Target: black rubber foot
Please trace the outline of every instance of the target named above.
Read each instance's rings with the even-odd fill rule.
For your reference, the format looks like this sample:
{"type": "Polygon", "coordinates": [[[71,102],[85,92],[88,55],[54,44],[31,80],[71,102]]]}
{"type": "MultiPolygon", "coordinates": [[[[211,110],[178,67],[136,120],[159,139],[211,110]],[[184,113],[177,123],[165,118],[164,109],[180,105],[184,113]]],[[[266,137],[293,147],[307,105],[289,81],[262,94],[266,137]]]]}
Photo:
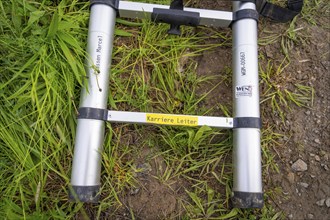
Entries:
{"type": "Polygon", "coordinates": [[[237,192],[233,192],[232,201],[233,206],[239,208],[262,208],[264,204],[263,197],[263,193],[255,193],[245,192],[241,192],[235,191],[237,192]]]}
{"type": "Polygon", "coordinates": [[[71,186],[69,189],[69,200],[74,202],[78,202],[97,203],[99,200],[99,194],[100,186],[98,185],[96,186],[71,186]]]}

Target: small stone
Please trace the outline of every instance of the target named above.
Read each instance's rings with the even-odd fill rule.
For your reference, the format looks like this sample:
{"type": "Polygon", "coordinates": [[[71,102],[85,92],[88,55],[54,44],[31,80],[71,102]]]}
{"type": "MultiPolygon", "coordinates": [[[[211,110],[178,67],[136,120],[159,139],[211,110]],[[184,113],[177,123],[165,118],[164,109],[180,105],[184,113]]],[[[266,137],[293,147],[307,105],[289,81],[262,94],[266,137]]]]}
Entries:
{"type": "Polygon", "coordinates": [[[298,159],[291,167],[293,171],[295,171],[300,172],[305,171],[309,168],[307,168],[307,164],[301,159],[298,159]]]}
{"type": "Polygon", "coordinates": [[[289,214],[288,217],[288,218],[292,219],[293,218],[293,214],[289,214]]]}
{"type": "Polygon", "coordinates": [[[288,172],[287,178],[291,185],[292,184],[295,182],[295,174],[291,172],[289,174],[288,172]]]}
{"type": "Polygon", "coordinates": [[[140,188],[132,188],[130,191],[130,195],[134,195],[138,194],[138,193],[140,190],[140,188]]]}
{"type": "Polygon", "coordinates": [[[325,202],[326,205],[329,209],[330,207],[330,198],[327,198],[325,202]]]}
{"type": "Polygon", "coordinates": [[[299,186],[300,185],[305,188],[308,188],[309,184],[303,182],[299,182],[299,186]]]}
{"type": "Polygon", "coordinates": [[[314,215],[312,214],[308,214],[307,217],[309,219],[313,219],[314,217],[314,215]]]}
{"type": "Polygon", "coordinates": [[[315,155],[315,159],[316,161],[320,161],[320,157],[317,155],[315,155]]]}
{"type": "Polygon", "coordinates": [[[137,165],[137,169],[139,169],[139,172],[143,172],[147,173],[153,170],[152,169],[152,168],[150,164],[149,163],[145,163],[143,164],[139,164],[137,165]]]}
{"type": "Polygon", "coordinates": [[[305,113],[306,115],[310,115],[312,113],[310,111],[306,111],[305,113]]]}
{"type": "Polygon", "coordinates": [[[323,150],[322,149],[319,153],[319,155],[323,156],[327,154],[328,153],[323,150]]]}
{"type": "Polygon", "coordinates": [[[319,206],[323,206],[325,202],[325,199],[322,199],[318,201],[315,203],[319,206]]]}
{"type": "Polygon", "coordinates": [[[322,166],[327,172],[329,170],[328,166],[325,164],[321,164],[321,168],[322,166]]]}
{"type": "Polygon", "coordinates": [[[314,141],[316,142],[314,143],[321,144],[320,139],[315,139],[314,141]]]}

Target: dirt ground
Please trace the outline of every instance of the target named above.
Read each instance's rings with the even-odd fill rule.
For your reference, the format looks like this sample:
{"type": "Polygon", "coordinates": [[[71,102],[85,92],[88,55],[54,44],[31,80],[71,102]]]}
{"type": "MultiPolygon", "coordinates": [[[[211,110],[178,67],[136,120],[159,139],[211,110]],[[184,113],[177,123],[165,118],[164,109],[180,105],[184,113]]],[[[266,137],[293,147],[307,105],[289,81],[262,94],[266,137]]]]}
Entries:
{"type": "MultiPolygon", "coordinates": [[[[280,85],[288,89],[294,89],[293,85],[297,83],[313,87],[315,91],[314,98],[306,107],[299,107],[288,101],[288,106],[282,106],[285,113],[284,123],[278,113],[274,112],[267,101],[261,104],[263,127],[273,127],[273,132],[280,134],[280,138],[276,140],[276,145],[271,150],[275,156],[274,160],[279,169],[279,173],[273,170],[265,171],[263,178],[265,191],[279,191],[267,201],[271,203],[277,211],[283,211],[288,219],[330,219],[330,166],[329,162],[330,152],[330,96],[330,57],[329,53],[330,37],[329,30],[324,27],[329,21],[325,18],[317,18],[317,25],[312,25],[303,19],[299,18],[295,26],[300,29],[301,39],[298,43],[292,45],[289,51],[290,63],[281,73],[278,77],[283,77],[280,85]]],[[[163,158],[158,155],[157,147],[153,149],[143,149],[135,159],[135,165],[139,170],[135,177],[140,181],[137,186],[127,190],[126,194],[120,196],[124,207],[116,211],[118,219],[131,219],[130,209],[138,219],[158,219],[178,217],[184,211],[176,198],[184,198],[184,187],[185,183],[180,180],[174,180],[165,184],[155,177],[162,173],[167,168],[163,158]]],[[[202,104],[207,108],[214,107],[218,102],[231,107],[232,98],[231,89],[231,80],[228,76],[228,71],[231,67],[231,48],[220,47],[211,51],[204,52],[201,56],[197,57],[198,66],[197,71],[199,75],[216,76],[219,80],[219,74],[223,74],[224,83],[216,88],[212,94],[208,96],[202,104]]],[[[275,43],[259,47],[260,66],[265,68],[270,60],[273,64],[275,69],[279,68],[285,56],[281,48],[281,37],[275,43]]],[[[266,37],[271,34],[265,30],[270,30],[274,33],[282,34],[289,28],[289,24],[277,24],[261,17],[259,28],[259,39],[266,37]]],[[[229,7],[228,3],[210,0],[204,1],[191,1],[191,6],[196,7],[222,10],[229,7]]],[[[261,92],[265,92],[263,85],[259,85],[261,92]]],[[[202,86],[199,92],[201,93],[207,88],[202,86]]],[[[261,100],[265,97],[261,96],[261,100]]],[[[216,114],[220,113],[210,112],[216,114]]]]}
{"type": "MultiPolygon", "coordinates": [[[[291,103],[285,110],[286,117],[283,124],[278,114],[274,113],[270,106],[264,102],[261,106],[263,126],[275,125],[274,132],[284,135],[278,141],[278,145],[273,150],[275,161],[279,168],[279,172],[272,171],[263,177],[265,190],[280,188],[281,192],[270,201],[278,211],[283,211],[288,219],[330,219],[330,166],[329,162],[330,150],[330,99],[328,95],[330,91],[330,57],[329,53],[330,45],[330,31],[325,27],[329,22],[329,17],[316,18],[317,25],[311,25],[301,18],[297,19],[296,27],[301,30],[301,41],[293,45],[289,52],[290,64],[279,76],[285,79],[283,86],[290,88],[293,84],[298,83],[313,87],[315,91],[314,100],[306,107],[298,107],[291,103]]],[[[219,48],[210,52],[206,52],[200,57],[198,70],[199,74],[216,75],[220,73],[225,74],[226,68],[230,68],[231,58],[231,49],[219,48]]],[[[265,68],[270,60],[278,68],[285,56],[281,50],[281,39],[269,45],[259,47],[259,54],[266,59],[259,59],[260,64],[265,68]]],[[[289,24],[277,24],[262,18],[259,27],[259,39],[270,35],[265,30],[275,30],[279,33],[283,33],[289,28],[289,24]]],[[[207,100],[205,104],[211,106],[218,102],[230,103],[231,99],[230,90],[230,84],[229,88],[219,87],[207,100]]],[[[200,6],[204,8],[221,9],[222,4],[215,1],[204,1],[200,6]]],[[[261,84],[261,93],[264,90],[261,84]]]]}
{"type": "MultiPolygon", "coordinates": [[[[302,28],[306,39],[305,43],[296,45],[289,53],[291,60],[290,66],[286,69],[284,74],[288,75],[291,79],[291,83],[300,82],[312,86],[315,90],[314,103],[307,108],[292,106],[292,110],[287,112],[286,120],[284,124],[280,124],[280,119],[270,112],[268,112],[267,106],[262,106],[267,121],[278,125],[276,131],[284,135],[278,144],[280,144],[275,153],[277,154],[276,161],[280,169],[280,173],[273,173],[269,176],[265,177],[265,188],[278,186],[282,188],[282,195],[272,201],[278,209],[284,211],[289,219],[330,219],[330,174],[329,170],[330,142],[330,99],[328,95],[330,91],[330,58],[329,53],[330,33],[324,26],[328,20],[319,18],[317,26],[311,26],[307,22],[298,19],[297,26],[302,28]]],[[[268,51],[273,51],[269,58],[280,61],[278,50],[279,43],[260,48],[260,52],[268,55],[268,51]]],[[[270,29],[281,29],[278,24],[270,24],[270,29]]]]}

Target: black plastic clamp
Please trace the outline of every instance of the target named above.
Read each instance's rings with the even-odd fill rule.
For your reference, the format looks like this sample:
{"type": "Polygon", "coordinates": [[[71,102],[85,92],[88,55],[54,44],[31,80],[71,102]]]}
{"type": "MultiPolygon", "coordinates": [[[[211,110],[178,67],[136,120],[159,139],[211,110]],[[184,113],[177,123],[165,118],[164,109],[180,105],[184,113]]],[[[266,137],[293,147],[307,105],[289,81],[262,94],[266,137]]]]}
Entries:
{"type": "Polygon", "coordinates": [[[235,22],[242,19],[250,18],[256,20],[258,23],[259,18],[259,14],[256,10],[252,9],[241,9],[243,10],[239,10],[233,13],[233,22],[235,22]]]}
{"type": "Polygon", "coordinates": [[[115,10],[116,10],[116,11],[118,15],[119,9],[119,1],[121,0],[90,0],[90,5],[91,7],[96,4],[100,4],[107,5],[111,7],[115,10]]]}
{"type": "Polygon", "coordinates": [[[91,119],[98,120],[107,121],[108,117],[108,110],[106,109],[102,109],[86,107],[82,107],[78,109],[78,119],[91,119]]]}
{"type": "Polygon", "coordinates": [[[233,128],[256,128],[261,129],[262,127],[262,125],[261,118],[253,117],[236,117],[238,118],[234,118],[234,123],[233,128]]]}
{"type": "Polygon", "coordinates": [[[287,7],[282,7],[278,5],[274,4],[271,3],[266,0],[260,0],[256,2],[256,6],[258,11],[260,15],[267,17],[275,21],[282,22],[286,22],[290,21],[301,12],[303,5],[303,0],[288,0],[287,3],[287,7]]]}

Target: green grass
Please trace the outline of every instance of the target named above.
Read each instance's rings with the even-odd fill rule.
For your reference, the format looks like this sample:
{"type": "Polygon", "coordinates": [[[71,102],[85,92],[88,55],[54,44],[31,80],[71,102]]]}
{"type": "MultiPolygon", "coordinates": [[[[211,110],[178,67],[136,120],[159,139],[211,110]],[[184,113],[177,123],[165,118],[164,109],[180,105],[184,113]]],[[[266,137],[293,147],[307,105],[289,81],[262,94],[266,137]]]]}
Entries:
{"type": "MultiPolygon", "coordinates": [[[[230,132],[207,128],[155,127],[137,125],[115,124],[107,124],[102,164],[102,191],[100,204],[92,205],[69,202],[67,196],[76,126],[76,114],[81,89],[84,85],[84,65],[89,13],[89,3],[64,0],[56,4],[49,0],[36,1],[10,0],[0,2],[0,173],[0,187],[1,191],[0,214],[6,219],[68,219],[92,216],[99,219],[109,210],[117,210],[124,206],[120,198],[127,188],[136,185],[134,158],[142,147],[157,148],[166,163],[166,169],[157,176],[160,182],[167,184],[170,180],[181,179],[186,182],[185,197],[177,199],[184,209],[181,219],[277,219],[282,217],[267,202],[267,198],[273,195],[272,191],[266,192],[266,206],[260,210],[242,210],[230,208],[230,199],[232,183],[232,168],[231,163],[232,137],[230,132]],[[134,135],[143,140],[134,145],[134,135]]],[[[227,30],[215,30],[201,27],[197,33],[193,28],[185,27],[181,37],[167,35],[168,26],[163,24],[154,24],[148,21],[129,21],[117,18],[117,25],[108,103],[109,109],[203,115],[214,111],[199,106],[217,86],[227,82],[225,78],[216,85],[212,85],[205,94],[198,94],[198,87],[214,79],[210,77],[197,77],[197,63],[194,58],[206,50],[211,50],[217,47],[228,47],[232,43],[227,30]],[[209,39],[222,39],[217,43],[210,43],[209,39]]],[[[260,67],[263,102],[271,104],[274,112],[285,118],[283,107],[294,104],[300,107],[308,106],[313,96],[313,89],[304,84],[291,81],[281,75],[285,69],[286,62],[277,67],[270,61],[267,66],[260,67]]],[[[281,135],[273,132],[272,127],[268,126],[264,129],[262,142],[264,174],[278,169],[274,163],[274,155],[271,150],[277,147],[277,140],[281,135]]],[[[284,48],[292,46],[291,42],[300,43],[303,38],[298,34],[300,30],[291,25],[285,35],[284,48]]],[[[230,115],[230,107],[219,103],[221,114],[230,115]]],[[[282,36],[271,36],[265,40],[266,44],[277,42],[282,36]]],[[[169,1],[148,1],[158,3],[169,3],[169,1]]],[[[306,8],[303,16],[308,18],[308,12],[306,8]]],[[[136,215],[131,211],[131,219],[136,215]]]]}
{"type": "Polygon", "coordinates": [[[284,121],[286,113],[292,110],[291,106],[305,107],[309,108],[313,106],[314,93],[314,89],[307,85],[308,81],[297,82],[293,76],[289,72],[285,72],[285,68],[289,67],[290,65],[285,58],[276,70],[273,64],[269,61],[265,70],[264,67],[260,67],[260,72],[259,72],[261,80],[260,84],[262,88],[261,103],[267,103],[272,109],[274,114],[279,116],[284,121]]]}

